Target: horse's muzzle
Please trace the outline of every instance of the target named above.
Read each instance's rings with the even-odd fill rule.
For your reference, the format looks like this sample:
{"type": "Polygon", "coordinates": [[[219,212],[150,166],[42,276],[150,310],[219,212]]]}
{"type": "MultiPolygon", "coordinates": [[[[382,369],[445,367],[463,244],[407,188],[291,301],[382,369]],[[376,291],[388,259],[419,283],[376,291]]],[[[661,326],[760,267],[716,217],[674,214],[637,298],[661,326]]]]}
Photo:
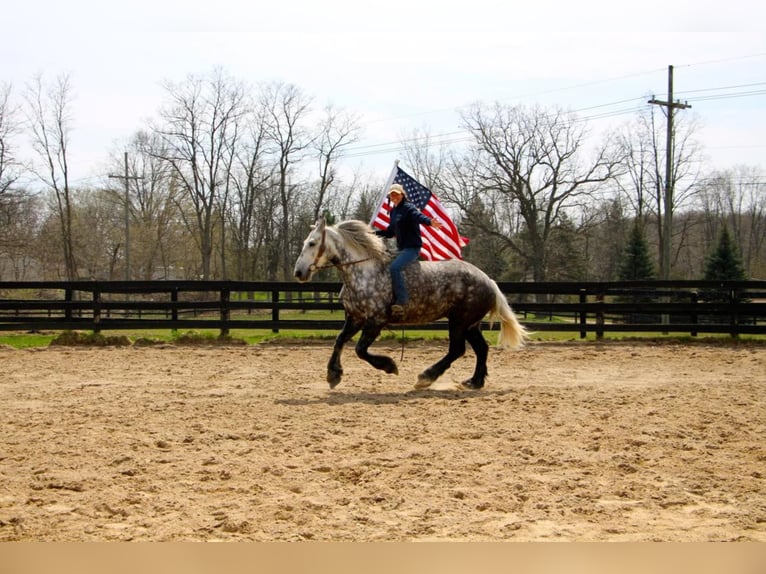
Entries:
{"type": "Polygon", "coordinates": [[[309,278],[311,274],[309,271],[305,271],[301,269],[296,267],[294,271],[294,275],[296,279],[300,282],[306,282],[309,278]]]}

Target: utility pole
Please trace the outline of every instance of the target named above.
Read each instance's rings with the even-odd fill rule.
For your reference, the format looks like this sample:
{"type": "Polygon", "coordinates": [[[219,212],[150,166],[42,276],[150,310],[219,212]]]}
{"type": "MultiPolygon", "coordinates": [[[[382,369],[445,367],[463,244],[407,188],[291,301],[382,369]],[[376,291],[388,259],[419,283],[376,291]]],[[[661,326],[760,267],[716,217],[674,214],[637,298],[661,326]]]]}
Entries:
{"type": "Polygon", "coordinates": [[[125,279],[130,281],[130,213],[129,190],[129,182],[131,179],[136,180],[140,180],[144,178],[140,176],[130,176],[128,169],[128,151],[124,152],[124,175],[109,174],[109,178],[124,179],[124,187],[125,191],[124,202],[125,232],[125,279]]]}
{"type": "Polygon", "coordinates": [[[673,115],[675,109],[686,109],[692,107],[687,103],[673,102],[673,65],[668,65],[668,101],[657,100],[654,96],[648,103],[667,107],[666,159],[663,231],[663,237],[661,257],[661,279],[666,280],[670,279],[671,243],[672,225],[673,198],[674,188],[673,178],[674,140],[673,115]]]}

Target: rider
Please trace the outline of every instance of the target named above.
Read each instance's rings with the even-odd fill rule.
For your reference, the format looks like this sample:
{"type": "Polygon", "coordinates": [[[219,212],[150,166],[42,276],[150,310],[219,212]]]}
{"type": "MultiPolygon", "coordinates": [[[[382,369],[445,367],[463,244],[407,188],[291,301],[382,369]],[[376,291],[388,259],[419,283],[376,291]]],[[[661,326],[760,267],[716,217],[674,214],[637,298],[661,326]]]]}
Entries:
{"type": "Polygon", "coordinates": [[[391,263],[390,268],[394,294],[394,303],[391,308],[392,316],[396,318],[402,318],[404,314],[404,307],[409,301],[409,296],[402,272],[404,267],[418,258],[422,243],[419,228],[420,224],[440,229],[444,226],[438,220],[432,219],[422,214],[412,202],[408,201],[403,185],[393,184],[390,189],[388,197],[393,206],[389,214],[390,222],[386,230],[374,230],[377,235],[388,238],[396,237],[398,253],[391,263]]]}

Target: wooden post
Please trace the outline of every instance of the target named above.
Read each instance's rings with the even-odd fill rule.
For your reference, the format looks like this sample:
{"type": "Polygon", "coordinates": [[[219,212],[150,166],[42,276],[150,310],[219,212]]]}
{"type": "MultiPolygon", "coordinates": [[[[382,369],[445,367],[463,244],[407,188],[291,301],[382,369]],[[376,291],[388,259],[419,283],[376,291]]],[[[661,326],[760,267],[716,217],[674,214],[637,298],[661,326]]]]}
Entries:
{"type": "MultiPolygon", "coordinates": [[[[220,306],[221,304],[220,317],[222,322],[228,323],[230,319],[230,290],[227,288],[222,288],[220,294],[220,306]]],[[[220,337],[227,337],[229,334],[229,330],[228,325],[223,325],[220,330],[220,337]]]]}
{"type": "Polygon", "coordinates": [[[71,304],[73,300],[73,288],[65,288],[65,301],[69,304],[65,308],[65,320],[70,321],[73,317],[71,304]]]}
{"type": "Polygon", "coordinates": [[[596,334],[596,338],[599,340],[603,339],[604,335],[604,331],[603,329],[605,320],[604,315],[603,302],[604,304],[604,294],[599,292],[596,296],[596,300],[600,305],[597,311],[596,316],[596,323],[599,328],[597,329],[596,334]]]}
{"type": "MultiPolygon", "coordinates": [[[[276,322],[279,321],[279,290],[272,290],[271,294],[272,296],[272,321],[276,322]]],[[[279,329],[275,326],[271,328],[273,333],[279,333],[279,329]]]]}
{"type": "MultiPolygon", "coordinates": [[[[690,297],[691,302],[696,306],[699,301],[699,295],[697,291],[692,291],[690,297]]],[[[697,325],[698,323],[698,313],[696,310],[691,313],[691,320],[692,324],[697,325]]],[[[691,331],[691,336],[695,337],[699,335],[696,329],[691,331]]]]}
{"type": "Polygon", "coordinates": [[[101,331],[100,322],[101,324],[101,293],[98,287],[95,287],[93,291],[92,297],[93,305],[93,332],[98,335],[101,331]]]}
{"type": "Polygon", "coordinates": [[[178,288],[174,288],[170,293],[171,297],[171,319],[174,323],[174,326],[172,330],[172,334],[176,334],[178,330],[175,325],[178,320],[178,288]]]}

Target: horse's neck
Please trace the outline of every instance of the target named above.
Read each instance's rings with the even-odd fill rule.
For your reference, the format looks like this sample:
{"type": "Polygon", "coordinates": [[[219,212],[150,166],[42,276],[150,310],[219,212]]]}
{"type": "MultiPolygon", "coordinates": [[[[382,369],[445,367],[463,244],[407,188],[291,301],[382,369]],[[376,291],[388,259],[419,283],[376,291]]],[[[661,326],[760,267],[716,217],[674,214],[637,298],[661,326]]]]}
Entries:
{"type": "Polygon", "coordinates": [[[369,278],[377,272],[377,268],[380,263],[368,253],[339,248],[336,255],[338,263],[337,268],[347,289],[358,291],[371,288],[369,278]]]}
{"type": "Polygon", "coordinates": [[[376,274],[385,273],[386,264],[365,250],[350,249],[337,232],[332,231],[331,240],[327,247],[331,252],[331,257],[335,262],[346,289],[356,292],[363,292],[373,289],[371,278],[376,274]]]}
{"type": "Polygon", "coordinates": [[[329,242],[327,247],[330,252],[331,259],[333,259],[343,266],[346,266],[352,264],[356,261],[367,259],[369,255],[348,248],[338,233],[333,230],[330,236],[331,241],[329,242]]]}
{"type": "Polygon", "coordinates": [[[337,260],[339,263],[339,269],[344,278],[348,277],[349,278],[359,274],[360,266],[373,263],[371,256],[367,253],[350,250],[343,248],[338,251],[337,260]]]}

